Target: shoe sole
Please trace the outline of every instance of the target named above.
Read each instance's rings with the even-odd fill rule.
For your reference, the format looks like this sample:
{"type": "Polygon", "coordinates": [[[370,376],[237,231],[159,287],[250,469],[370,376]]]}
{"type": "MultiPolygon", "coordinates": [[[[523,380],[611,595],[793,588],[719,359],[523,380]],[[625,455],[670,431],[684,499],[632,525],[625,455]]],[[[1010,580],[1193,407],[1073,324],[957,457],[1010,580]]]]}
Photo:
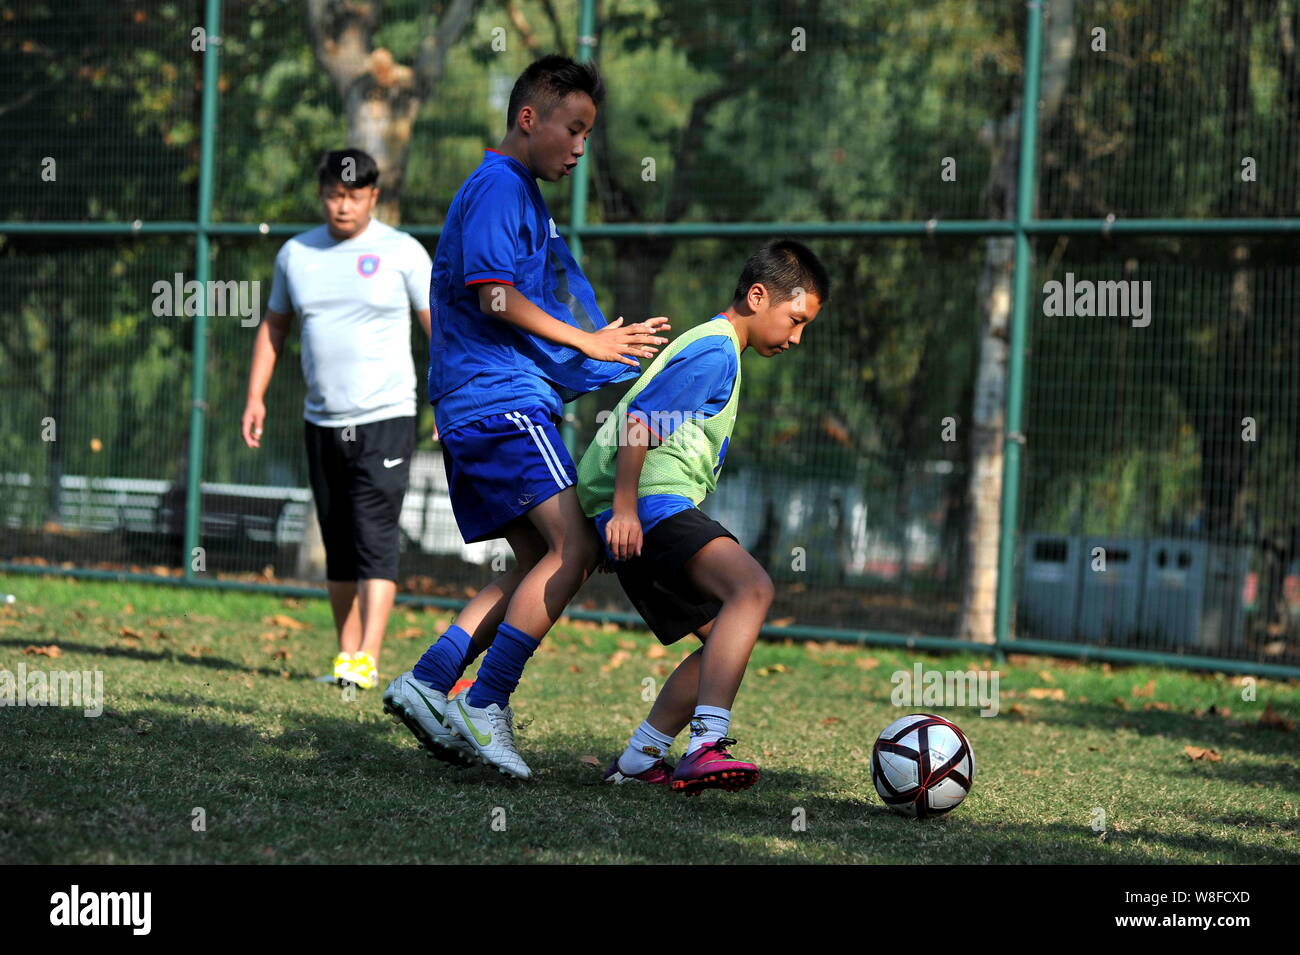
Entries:
{"type": "Polygon", "coordinates": [[[722,789],[729,792],[736,792],[748,788],[757,782],[760,774],[757,770],[729,770],[707,774],[687,780],[673,780],[670,785],[672,790],[688,796],[695,796],[707,789],[722,789]]]}
{"type": "Polygon", "coordinates": [[[416,739],[421,749],[426,751],[429,757],[460,768],[467,768],[478,764],[482,759],[472,757],[452,747],[448,746],[430,735],[414,717],[410,715],[399,702],[384,700],[383,710],[394,722],[405,726],[416,739]]]}

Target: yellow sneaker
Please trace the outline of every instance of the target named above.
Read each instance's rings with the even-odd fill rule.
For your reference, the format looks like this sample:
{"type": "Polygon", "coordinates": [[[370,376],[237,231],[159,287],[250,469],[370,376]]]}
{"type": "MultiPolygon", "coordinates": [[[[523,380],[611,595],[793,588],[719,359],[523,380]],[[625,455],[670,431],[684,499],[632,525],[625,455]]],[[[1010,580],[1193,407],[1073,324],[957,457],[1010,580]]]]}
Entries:
{"type": "Polygon", "coordinates": [[[351,666],[352,658],[352,654],[340,652],[335,656],[333,664],[333,677],[336,682],[340,682],[348,678],[347,675],[351,666]]]}
{"type": "Polygon", "coordinates": [[[376,664],[372,656],[364,652],[358,652],[352,655],[351,660],[347,662],[342,680],[352,683],[362,689],[370,689],[376,687],[379,677],[376,664]]]}

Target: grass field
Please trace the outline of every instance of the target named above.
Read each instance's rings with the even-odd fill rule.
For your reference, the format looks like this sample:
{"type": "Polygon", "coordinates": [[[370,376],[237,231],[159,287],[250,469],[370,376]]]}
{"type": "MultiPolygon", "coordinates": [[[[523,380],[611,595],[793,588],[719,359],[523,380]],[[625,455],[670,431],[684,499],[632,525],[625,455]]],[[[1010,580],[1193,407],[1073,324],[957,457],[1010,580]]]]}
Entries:
{"type": "MultiPolygon", "coordinates": [[[[890,674],[918,662],[939,671],[983,665],[983,655],[928,656],[843,645],[761,644],[734,710],[735,754],[760,764],[762,780],[750,791],[687,799],[657,788],[599,786],[599,772],[644,714],[643,679],[662,681],[682,650],[655,657],[657,643],[645,633],[564,622],[545,642],[515,697],[521,747],[536,776],[529,783],[509,782],[487,769],[455,770],[423,757],[407,731],[382,714],[378,689],[355,696],[313,681],[333,658],[334,638],[325,601],[1,575],[0,590],[18,594],[18,603],[0,609],[0,670],[100,670],[105,712],[95,719],[67,706],[0,708],[0,863],[495,862],[1300,863],[1300,735],[1285,726],[1300,717],[1300,686],[1259,680],[1254,701],[1244,701],[1241,678],[1014,657],[1000,666],[1001,713],[984,719],[973,709],[937,709],[962,727],[972,741],[978,765],[973,794],[952,815],[920,823],[890,814],[873,793],[867,760],[876,734],[899,715],[933,708],[892,706],[890,674]],[[1213,750],[1221,759],[1191,759],[1185,747],[1213,750]],[[60,648],[56,657],[29,652],[31,646],[60,648]],[[203,809],[206,831],[195,831],[195,808],[203,809]]],[[[380,668],[387,677],[411,665],[451,615],[397,608],[380,668]]]]}

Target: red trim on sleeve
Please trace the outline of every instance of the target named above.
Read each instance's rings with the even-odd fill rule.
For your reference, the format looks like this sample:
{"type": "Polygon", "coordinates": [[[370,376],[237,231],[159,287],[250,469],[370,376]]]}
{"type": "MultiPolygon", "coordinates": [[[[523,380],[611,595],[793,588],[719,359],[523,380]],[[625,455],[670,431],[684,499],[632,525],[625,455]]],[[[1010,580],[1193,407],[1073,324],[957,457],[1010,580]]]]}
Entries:
{"type": "Polygon", "coordinates": [[[484,283],[506,285],[514,287],[515,283],[509,280],[487,278],[489,279],[478,279],[465,282],[466,287],[484,283]]]}
{"type": "Polygon", "coordinates": [[[651,426],[648,419],[643,419],[636,416],[639,414],[644,414],[644,412],[628,412],[627,417],[637,422],[646,428],[656,440],[662,442],[663,440],[662,436],[657,433],[651,426]]]}

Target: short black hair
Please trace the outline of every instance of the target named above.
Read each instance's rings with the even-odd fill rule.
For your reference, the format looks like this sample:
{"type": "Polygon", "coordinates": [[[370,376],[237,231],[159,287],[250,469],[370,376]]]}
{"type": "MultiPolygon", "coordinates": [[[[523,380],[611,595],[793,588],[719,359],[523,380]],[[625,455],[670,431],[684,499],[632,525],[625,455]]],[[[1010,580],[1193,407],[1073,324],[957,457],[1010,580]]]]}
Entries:
{"type": "Polygon", "coordinates": [[[514,128],[520,109],[529,104],[544,118],[571,93],[580,92],[587,94],[598,108],[602,104],[605,94],[603,81],[594,62],[579,63],[561,55],[548,55],[532,63],[515,81],[508,103],[507,130],[514,128]]]}
{"type": "Polygon", "coordinates": [[[317,166],[317,175],[320,188],[324,189],[340,184],[349,189],[364,188],[377,185],[379,178],[379,168],[373,157],[365,151],[354,148],[325,152],[317,166]]]}
{"type": "Polygon", "coordinates": [[[777,240],[766,244],[749,257],[744,266],[733,297],[733,304],[743,301],[751,287],[757,283],[765,286],[773,304],[780,304],[795,298],[797,289],[817,295],[823,305],[830,299],[831,283],[825,267],[813,252],[802,243],[792,240],[777,240]]]}

